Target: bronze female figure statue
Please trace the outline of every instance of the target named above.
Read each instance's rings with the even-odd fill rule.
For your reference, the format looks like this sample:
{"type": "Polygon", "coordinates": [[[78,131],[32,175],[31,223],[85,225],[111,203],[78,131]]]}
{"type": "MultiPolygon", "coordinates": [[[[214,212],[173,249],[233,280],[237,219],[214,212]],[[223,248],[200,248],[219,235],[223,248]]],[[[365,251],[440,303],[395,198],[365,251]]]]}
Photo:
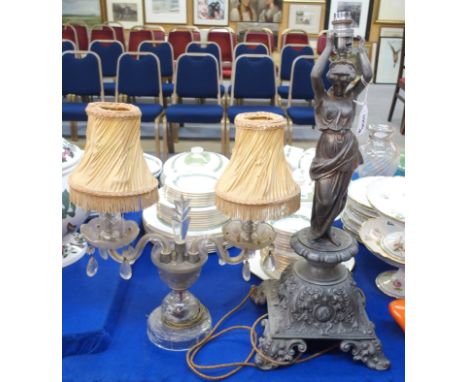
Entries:
{"type": "Polygon", "coordinates": [[[315,190],[311,222],[311,238],[316,241],[320,239],[330,241],[337,246],[340,244],[331,232],[331,226],[336,217],[341,213],[345,206],[347,195],[347,191],[353,172],[362,162],[362,157],[359,151],[357,140],[351,130],[356,110],[356,100],[372,78],[372,69],[364,47],[364,40],[360,40],[358,55],[362,72],[362,76],[359,80],[356,68],[352,62],[340,57],[330,64],[327,77],[333,85],[327,92],[322,81],[322,76],[334,46],[334,32],[329,32],[326,46],[312,70],[312,85],[315,95],[315,123],[322,132],[317,145],[316,154],[310,169],[310,176],[315,182],[315,190]]]}

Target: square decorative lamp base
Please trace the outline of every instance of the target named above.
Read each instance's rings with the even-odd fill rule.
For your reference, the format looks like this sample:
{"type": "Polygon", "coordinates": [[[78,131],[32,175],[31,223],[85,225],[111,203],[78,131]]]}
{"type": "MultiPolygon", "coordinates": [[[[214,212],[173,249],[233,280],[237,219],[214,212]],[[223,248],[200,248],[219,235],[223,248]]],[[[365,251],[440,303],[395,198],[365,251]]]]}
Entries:
{"type": "MultiPolygon", "coordinates": [[[[358,252],[357,242],[345,231],[335,228],[332,232],[338,245],[323,241],[314,241],[309,239],[310,228],[305,228],[294,235],[291,240],[291,245],[298,254],[304,257],[287,267],[279,280],[267,280],[262,283],[252,298],[258,304],[268,303],[268,319],[263,320],[264,332],[259,341],[259,347],[266,356],[275,361],[284,362],[291,362],[301,353],[305,352],[307,348],[306,340],[340,340],[340,350],[351,353],[355,361],[362,361],[371,369],[384,370],[391,365],[381,350],[381,344],[375,333],[374,325],[369,319],[365,310],[365,295],[356,285],[350,273],[341,262],[350,259],[358,252]]],[[[255,361],[259,368],[267,370],[276,367],[275,363],[257,354],[255,361]]]]}

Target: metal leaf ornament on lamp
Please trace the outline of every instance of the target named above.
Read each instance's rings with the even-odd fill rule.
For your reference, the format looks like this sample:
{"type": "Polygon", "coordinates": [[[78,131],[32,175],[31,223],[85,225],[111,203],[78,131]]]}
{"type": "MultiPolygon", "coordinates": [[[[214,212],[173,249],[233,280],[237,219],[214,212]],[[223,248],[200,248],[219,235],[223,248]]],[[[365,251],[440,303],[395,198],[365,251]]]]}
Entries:
{"type": "Polygon", "coordinates": [[[250,269],[248,261],[248,257],[251,252],[271,245],[275,237],[275,233],[272,227],[264,221],[277,219],[291,214],[300,208],[300,188],[294,181],[283,151],[286,120],[280,115],[264,112],[240,113],[235,119],[236,132],[235,144],[230,162],[221,176],[215,188],[217,208],[232,220],[223,226],[224,239],[234,246],[242,249],[241,255],[233,257],[227,256],[226,251],[220,251],[221,259],[227,263],[234,264],[244,261],[243,276],[247,281],[250,277],[250,269]]]}

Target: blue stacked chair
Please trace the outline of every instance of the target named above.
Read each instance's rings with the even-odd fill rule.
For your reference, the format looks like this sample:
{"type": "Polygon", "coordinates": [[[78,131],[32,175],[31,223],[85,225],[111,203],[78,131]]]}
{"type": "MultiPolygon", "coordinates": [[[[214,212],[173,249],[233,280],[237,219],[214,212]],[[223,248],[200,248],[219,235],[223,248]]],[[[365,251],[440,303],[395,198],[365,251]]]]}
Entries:
{"type": "Polygon", "coordinates": [[[133,104],[141,109],[142,115],[141,122],[154,122],[155,128],[156,154],[160,157],[160,126],[159,121],[163,114],[163,97],[161,80],[160,63],[158,57],[152,53],[148,52],[128,52],[123,54],[118,58],[117,69],[117,74],[115,100],[119,102],[119,96],[123,95],[130,97],[134,100],[133,104]],[[136,102],[136,97],[155,97],[155,103],[146,103],[136,102]]]}
{"type": "MultiPolygon", "coordinates": [[[[222,61],[221,50],[218,44],[214,42],[200,43],[202,42],[194,41],[187,45],[186,49],[186,53],[201,53],[210,54],[214,56],[217,60],[220,73],[220,82],[222,79],[222,61]]],[[[220,88],[221,96],[224,97],[225,93],[225,87],[220,83],[220,88]]]]}
{"type": "Polygon", "coordinates": [[[197,123],[208,123],[210,124],[221,123],[221,140],[222,152],[225,153],[225,135],[224,110],[222,105],[220,88],[219,84],[220,76],[219,63],[216,57],[210,54],[190,53],[185,53],[180,55],[176,63],[175,82],[175,87],[172,104],[167,108],[164,126],[164,156],[168,155],[166,150],[173,151],[173,139],[172,124],[197,123]],[[204,103],[192,104],[183,104],[183,98],[192,98],[201,100],[210,99],[217,99],[216,104],[208,104],[204,103]]]}
{"type": "Polygon", "coordinates": [[[289,87],[288,85],[282,85],[282,81],[290,81],[291,77],[292,64],[297,57],[305,55],[311,56],[314,54],[312,49],[309,45],[299,44],[288,44],[283,47],[281,51],[280,62],[279,75],[280,85],[278,88],[278,92],[279,96],[283,99],[288,99],[289,87]]]}
{"type": "Polygon", "coordinates": [[[103,82],[104,90],[105,95],[113,96],[115,93],[115,78],[117,70],[117,62],[119,57],[124,51],[124,47],[120,41],[116,40],[93,40],[90,45],[90,51],[95,52],[99,56],[101,60],[103,77],[112,80],[103,82]]]}
{"type": "Polygon", "coordinates": [[[302,125],[315,126],[315,111],[312,103],[314,96],[311,79],[311,74],[314,63],[314,57],[310,55],[304,55],[296,58],[292,64],[291,79],[288,96],[288,105],[286,111],[288,118],[288,132],[286,135],[288,144],[291,144],[293,135],[292,128],[292,123],[296,125],[302,125]],[[309,105],[301,106],[292,106],[292,100],[301,100],[306,101],[309,105]]]}
{"type": "Polygon", "coordinates": [[[275,65],[271,57],[267,55],[241,55],[235,60],[233,74],[233,82],[231,90],[231,98],[230,105],[227,111],[230,123],[233,123],[237,114],[245,112],[249,112],[262,111],[275,113],[284,116],[284,112],[277,104],[277,89],[276,82],[275,65]],[[248,105],[238,104],[244,99],[267,100],[271,101],[266,105],[248,105]]]}
{"type": "Polygon", "coordinates": [[[268,48],[265,44],[261,43],[247,43],[243,42],[245,43],[238,43],[235,48],[234,51],[234,59],[242,55],[247,54],[254,55],[252,54],[264,55],[268,55],[269,53],[268,48]]]}
{"type": "Polygon", "coordinates": [[[138,51],[143,52],[150,52],[154,54],[158,57],[161,67],[162,88],[164,99],[172,96],[174,90],[174,86],[172,82],[173,75],[174,57],[173,49],[170,43],[162,41],[156,40],[145,40],[140,43],[138,47],[138,51]]]}
{"type": "Polygon", "coordinates": [[[66,51],[72,50],[76,50],[76,47],[74,42],[70,40],[66,39],[62,39],[62,53],[66,51]]]}
{"type": "Polygon", "coordinates": [[[104,101],[104,95],[102,79],[102,72],[100,58],[96,53],[88,51],[77,51],[66,51],[62,53],[62,96],[66,99],[62,104],[62,121],[71,121],[71,136],[72,140],[77,140],[77,127],[75,121],[87,121],[86,107],[95,95],[104,101]],[[74,102],[79,95],[82,102],[74,102]]]}

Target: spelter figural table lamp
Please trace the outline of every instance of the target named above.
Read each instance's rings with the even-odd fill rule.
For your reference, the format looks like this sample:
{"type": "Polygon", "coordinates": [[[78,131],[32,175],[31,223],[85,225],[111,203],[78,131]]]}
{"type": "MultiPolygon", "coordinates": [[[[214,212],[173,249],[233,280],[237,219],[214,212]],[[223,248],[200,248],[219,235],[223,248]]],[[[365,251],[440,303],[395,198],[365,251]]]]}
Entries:
{"type": "MultiPolygon", "coordinates": [[[[361,39],[358,53],[362,74],[358,81],[356,66],[349,60],[353,31],[350,27],[352,21],[349,12],[338,12],[335,17],[333,31],[329,33],[326,47],[317,61],[312,71],[312,81],[315,97],[315,121],[322,133],[317,145],[316,155],[310,169],[311,178],[315,181],[315,189],[311,222],[311,226],[296,233],[291,239],[291,247],[303,258],[288,266],[279,280],[267,280],[259,287],[253,298],[256,303],[268,303],[268,319],[263,320],[264,332],[259,341],[259,347],[267,357],[275,361],[290,362],[307,349],[306,340],[338,340],[342,351],[351,352],[353,359],[362,361],[370,368],[381,370],[387,369],[391,364],[382,352],[380,342],[376,336],[373,323],[369,320],[365,311],[365,296],[357,286],[348,270],[341,263],[349,259],[358,252],[357,242],[350,234],[331,225],[345,206],[348,187],[353,173],[362,160],[356,139],[351,130],[355,114],[355,101],[372,77],[372,70],[361,39]],[[334,48],[338,58],[331,64],[327,76],[333,85],[327,93],[322,82],[322,73],[334,48]]],[[[257,353],[256,364],[263,369],[270,369],[277,366],[257,353]]]]}
{"type": "Polygon", "coordinates": [[[157,181],[150,172],[145,161],[140,142],[140,128],[141,112],[136,106],[120,103],[97,102],[89,104],[86,110],[88,115],[87,138],[84,156],[79,165],[69,177],[70,197],[72,202],[84,209],[98,211],[100,216],[81,226],[81,232],[89,244],[89,252],[90,257],[87,268],[87,276],[95,276],[98,264],[94,256],[94,248],[98,248],[102,259],[110,257],[121,264],[120,271],[121,278],[128,279],[132,276],[131,265],[138,259],[147,243],[152,242],[154,246],[151,255],[152,261],[158,268],[162,280],[168,284],[172,290],[164,299],[161,305],[152,312],[148,319],[148,337],[155,345],[172,350],[186,350],[205,336],[211,328],[211,318],[206,308],[187,290],[199,277],[201,268],[207,259],[207,253],[191,252],[185,240],[190,220],[188,216],[190,208],[188,200],[176,201],[176,209],[173,220],[175,238],[174,250],[163,237],[153,233],[142,235],[135,248],[130,245],[139,235],[139,226],[134,222],[123,219],[120,213],[140,210],[158,202],[157,181]]]}
{"type": "Polygon", "coordinates": [[[239,114],[235,120],[236,129],[235,146],[229,163],[216,185],[216,207],[232,220],[223,226],[224,239],[234,246],[241,248],[242,252],[237,257],[229,257],[226,252],[218,244],[218,251],[222,260],[230,264],[234,264],[244,261],[243,277],[248,280],[250,276],[250,270],[248,258],[252,252],[272,244],[275,237],[275,233],[272,227],[264,221],[277,219],[291,214],[300,208],[300,188],[294,181],[283,151],[285,119],[277,114],[261,112],[239,114]]]}

